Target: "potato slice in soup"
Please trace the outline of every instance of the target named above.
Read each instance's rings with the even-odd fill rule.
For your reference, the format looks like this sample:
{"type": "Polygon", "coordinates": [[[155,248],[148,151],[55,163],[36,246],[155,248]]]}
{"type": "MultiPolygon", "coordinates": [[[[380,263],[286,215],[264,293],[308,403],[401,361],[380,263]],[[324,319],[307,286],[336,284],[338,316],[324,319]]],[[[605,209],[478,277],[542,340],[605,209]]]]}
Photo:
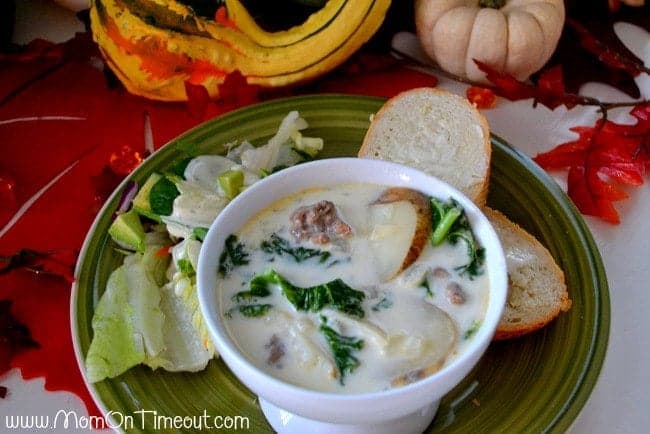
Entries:
{"type": "Polygon", "coordinates": [[[402,371],[393,377],[392,386],[402,386],[418,380],[436,372],[443,366],[445,362],[457,349],[458,329],[455,321],[444,311],[436,306],[425,303],[419,303],[409,306],[409,312],[421,323],[416,326],[413,322],[403,322],[400,332],[389,335],[385,353],[393,359],[403,359],[399,366],[402,371]],[[405,373],[403,367],[408,367],[405,373]]]}
{"type": "Polygon", "coordinates": [[[393,203],[372,205],[370,209],[370,242],[378,267],[381,272],[381,281],[389,280],[398,273],[410,248],[416,226],[417,217],[413,206],[407,202],[397,202],[393,203]]]}
{"type": "Polygon", "coordinates": [[[431,213],[428,198],[419,192],[406,188],[395,187],[385,190],[379,198],[372,204],[370,212],[371,232],[370,238],[372,242],[374,252],[383,274],[383,280],[390,280],[417,260],[427,242],[431,228],[431,213]]]}

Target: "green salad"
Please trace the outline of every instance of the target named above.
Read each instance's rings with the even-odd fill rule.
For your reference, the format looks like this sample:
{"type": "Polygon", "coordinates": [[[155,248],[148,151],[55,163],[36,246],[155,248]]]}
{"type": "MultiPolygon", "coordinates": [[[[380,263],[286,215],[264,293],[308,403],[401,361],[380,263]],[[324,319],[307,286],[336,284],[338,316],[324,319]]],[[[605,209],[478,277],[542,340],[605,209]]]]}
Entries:
{"type": "Polygon", "coordinates": [[[227,203],[249,186],[272,173],[315,157],[323,146],[323,139],[304,136],[301,132],[309,126],[297,111],[292,111],[282,121],[276,134],[264,145],[257,147],[246,141],[229,145],[227,155],[202,155],[179,161],[166,172],[152,173],[140,189],[133,183],[125,188],[120,206],[109,232],[117,250],[124,254],[123,264],[110,275],[104,292],[96,305],[92,320],[93,338],[85,360],[87,378],[91,383],[114,377],[139,364],[171,371],[201,371],[216,354],[199,308],[196,287],[196,272],[201,244],[211,224],[227,203]]]}

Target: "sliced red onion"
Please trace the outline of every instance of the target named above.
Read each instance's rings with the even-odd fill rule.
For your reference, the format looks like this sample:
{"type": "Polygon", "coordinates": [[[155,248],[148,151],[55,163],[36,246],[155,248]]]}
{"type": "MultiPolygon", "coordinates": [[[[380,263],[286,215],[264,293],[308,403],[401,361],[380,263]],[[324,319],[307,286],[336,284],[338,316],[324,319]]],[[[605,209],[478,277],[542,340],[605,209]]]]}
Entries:
{"type": "Polygon", "coordinates": [[[130,207],[132,202],[136,195],[138,190],[138,186],[137,182],[133,181],[129,181],[124,189],[120,198],[118,207],[115,214],[123,213],[128,211],[130,207]]]}

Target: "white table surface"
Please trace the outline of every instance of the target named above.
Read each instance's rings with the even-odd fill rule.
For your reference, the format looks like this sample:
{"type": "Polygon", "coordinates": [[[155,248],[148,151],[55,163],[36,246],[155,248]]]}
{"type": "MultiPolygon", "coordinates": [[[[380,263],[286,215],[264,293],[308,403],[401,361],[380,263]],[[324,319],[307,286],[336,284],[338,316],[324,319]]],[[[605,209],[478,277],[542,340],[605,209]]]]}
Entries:
{"type": "MultiPolygon", "coordinates": [[[[618,433],[634,434],[650,432],[650,228],[650,179],[645,184],[630,191],[632,198],[615,204],[623,219],[617,227],[590,217],[585,219],[594,236],[604,261],[610,286],[611,308],[611,325],[607,356],[599,379],[590,398],[570,430],[573,434],[618,433]]],[[[530,101],[510,102],[500,98],[495,108],[484,111],[492,131],[531,156],[550,149],[558,144],[575,138],[568,128],[579,125],[593,125],[596,117],[595,109],[578,107],[568,112],[563,106],[552,111],[542,106],[533,109],[530,101]]],[[[55,415],[59,409],[72,410],[81,415],[86,413],[81,399],[68,392],[44,392],[42,379],[24,381],[17,370],[12,370],[0,381],[10,389],[10,396],[0,404],[0,415],[55,415]]],[[[14,42],[25,43],[36,37],[43,37],[55,41],[64,41],[83,28],[71,12],[47,0],[18,0],[14,42]]],[[[619,23],[615,29],[626,45],[649,65],[650,61],[650,34],[634,26],[619,23]]],[[[630,99],[615,89],[601,83],[590,83],[581,88],[581,93],[598,97],[607,101],[622,101],[630,99]]],[[[413,54],[417,53],[412,35],[402,34],[395,38],[394,45],[413,54]]],[[[441,79],[439,87],[464,95],[465,86],[436,74],[441,79]]],[[[650,76],[642,75],[636,79],[643,96],[650,99],[650,76]]],[[[614,111],[610,119],[625,123],[634,121],[626,114],[629,109],[614,111]]],[[[565,188],[566,180],[560,176],[555,179],[565,188]]],[[[0,419],[0,433],[4,430],[4,421],[0,419]]],[[[71,4],[81,0],[59,0],[71,4]]]]}

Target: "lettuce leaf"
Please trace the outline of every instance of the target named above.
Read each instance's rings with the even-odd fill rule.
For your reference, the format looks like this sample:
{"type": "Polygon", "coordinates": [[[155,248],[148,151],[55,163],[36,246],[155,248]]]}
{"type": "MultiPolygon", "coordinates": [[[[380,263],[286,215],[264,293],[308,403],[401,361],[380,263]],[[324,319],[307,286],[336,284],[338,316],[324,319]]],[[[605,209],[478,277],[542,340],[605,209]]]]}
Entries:
{"type": "Polygon", "coordinates": [[[158,357],[164,350],[163,325],[165,317],[160,307],[160,290],[158,283],[164,280],[164,273],[170,258],[155,254],[169,239],[166,235],[158,230],[147,234],[145,240],[145,254],[135,253],[124,257],[124,263],[109,276],[106,290],[97,303],[92,321],[93,336],[86,358],[86,372],[91,383],[119,375],[128,369],[141,363],[146,363],[155,368],[159,366],[158,357]]]}
{"type": "MultiPolygon", "coordinates": [[[[187,303],[190,298],[179,298],[174,292],[174,288],[170,286],[164,286],[161,290],[161,308],[165,316],[165,320],[162,331],[164,336],[165,348],[158,358],[161,367],[168,371],[187,371],[194,372],[203,370],[214,356],[214,350],[209,337],[204,341],[199,330],[195,327],[193,319],[198,310],[198,299],[194,310],[187,303]]],[[[192,298],[196,300],[196,289],[194,285],[191,289],[192,298]]]]}
{"type": "Polygon", "coordinates": [[[215,189],[210,191],[197,184],[186,181],[180,181],[176,185],[181,194],[174,201],[172,214],[168,216],[162,216],[162,220],[165,224],[170,235],[179,238],[190,238],[195,227],[209,227],[217,216],[227,204],[229,200],[215,189]]]}
{"type": "MultiPolygon", "coordinates": [[[[154,279],[154,272],[146,272],[143,254],[134,254],[126,257],[123,265],[114,271],[109,278],[106,290],[97,304],[92,321],[93,337],[86,358],[86,369],[89,382],[96,382],[119,375],[128,369],[138,364],[153,361],[153,366],[157,367],[156,358],[165,348],[162,331],[164,316],[160,308],[160,291],[154,279]]],[[[156,263],[149,258],[150,264],[156,263]]],[[[147,249],[160,248],[156,246],[147,249]]]]}
{"type": "Polygon", "coordinates": [[[169,255],[160,256],[157,252],[170,241],[159,232],[147,233],[147,245],[144,254],[133,254],[125,257],[123,265],[116,269],[109,278],[106,290],[99,300],[92,320],[93,336],[86,358],[86,371],[90,383],[114,377],[139,364],[145,364],[153,369],[160,368],[171,371],[197,371],[203,369],[214,356],[214,349],[199,309],[194,275],[188,275],[179,271],[177,265],[178,261],[187,261],[190,269],[196,269],[200,242],[190,239],[183,241],[172,249],[173,262],[169,264],[169,255]],[[171,271],[172,281],[167,282],[168,267],[171,271]]]}
{"type": "Polygon", "coordinates": [[[297,163],[300,159],[294,161],[295,155],[292,158],[291,148],[292,142],[291,137],[294,132],[302,130],[308,127],[307,122],[301,117],[297,111],[291,111],[281,122],[277,132],[265,145],[256,148],[244,150],[240,155],[242,166],[254,173],[272,172],[275,167],[283,165],[289,166],[297,163]]]}
{"type": "Polygon", "coordinates": [[[161,368],[170,371],[201,371],[215,355],[214,348],[200,310],[196,290],[196,270],[201,242],[188,238],[172,248],[172,262],[166,254],[162,256],[156,253],[170,241],[159,232],[147,233],[147,247],[144,253],[125,256],[123,265],[111,273],[105,291],[96,307],[92,321],[93,337],[86,359],[86,372],[90,383],[116,377],[133,366],[144,364],[154,369],[161,368]],[[182,272],[178,263],[185,264],[182,272]]]}
{"type": "Polygon", "coordinates": [[[219,187],[217,180],[219,175],[230,170],[239,170],[243,172],[244,176],[244,186],[250,186],[261,178],[253,172],[249,171],[232,159],[217,155],[202,155],[194,158],[190,161],[185,170],[184,176],[187,181],[200,186],[208,191],[217,192],[225,197],[224,191],[219,187]]]}
{"type": "Polygon", "coordinates": [[[142,339],[147,359],[153,358],[164,350],[164,342],[162,334],[162,328],[164,316],[160,308],[160,291],[151,274],[146,271],[145,264],[141,255],[132,255],[125,258],[124,263],[125,283],[128,289],[128,301],[132,311],[131,320],[134,334],[142,339]]]}
{"type": "Polygon", "coordinates": [[[106,289],[96,306],[94,315],[92,319],[93,337],[90,347],[86,356],[86,372],[88,379],[91,383],[114,377],[145,360],[145,354],[144,343],[140,333],[135,332],[134,324],[131,320],[133,310],[129,303],[129,289],[126,283],[125,266],[121,266],[113,272],[109,278],[106,289]]]}
{"type": "MultiPolygon", "coordinates": [[[[204,366],[216,354],[203,317],[200,311],[197,293],[195,271],[198,266],[198,259],[201,243],[197,240],[188,238],[174,246],[171,251],[172,257],[172,262],[169,269],[170,281],[163,289],[163,301],[165,306],[170,309],[169,315],[174,317],[180,323],[175,333],[183,335],[183,339],[187,346],[192,348],[192,362],[204,366]],[[188,323],[192,327],[187,327],[188,323]]],[[[181,349],[177,347],[176,351],[184,351],[190,348],[181,349]]],[[[181,363],[179,355],[177,365],[181,363]]],[[[165,369],[173,370],[177,368],[174,367],[165,369]]],[[[193,370],[187,367],[182,370],[193,370]]]]}

